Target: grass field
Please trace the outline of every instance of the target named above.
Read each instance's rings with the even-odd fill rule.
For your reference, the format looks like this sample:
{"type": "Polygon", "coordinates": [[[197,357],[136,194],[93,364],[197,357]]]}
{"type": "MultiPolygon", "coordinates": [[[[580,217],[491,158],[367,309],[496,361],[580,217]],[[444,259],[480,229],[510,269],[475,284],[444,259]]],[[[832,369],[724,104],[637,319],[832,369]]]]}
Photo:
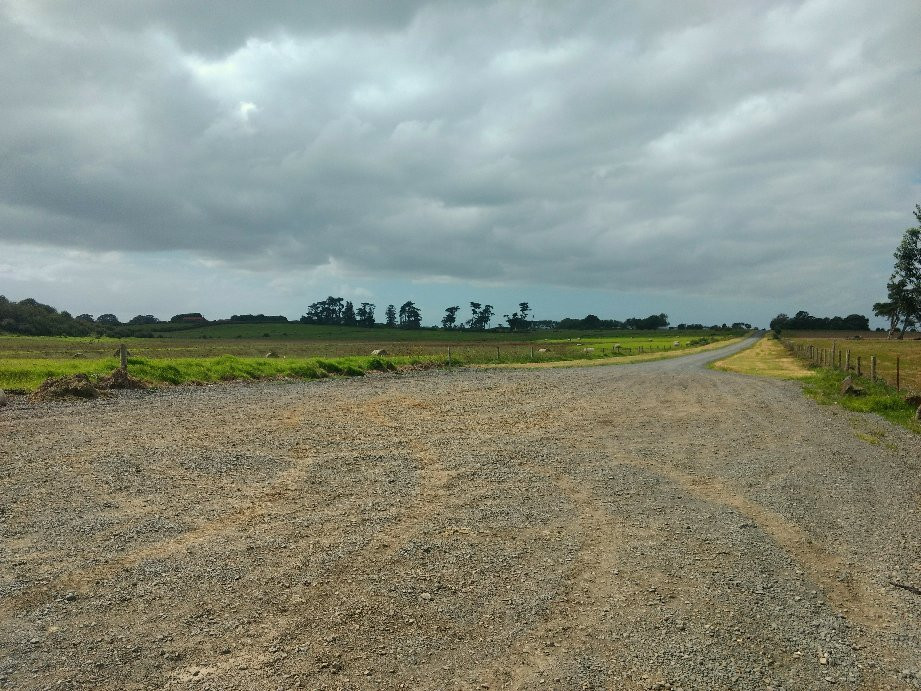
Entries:
{"type": "Polygon", "coordinates": [[[249,324],[241,325],[219,325],[171,333],[168,337],[127,339],[0,336],[0,388],[34,390],[47,377],[81,373],[96,375],[108,373],[118,365],[114,352],[123,341],[130,352],[129,371],[135,376],[152,383],[178,383],[291,376],[310,379],[333,374],[359,374],[373,369],[449,365],[471,364],[543,362],[606,359],[673,352],[739,335],[729,332],[599,332],[583,338],[581,332],[549,331],[510,333],[384,329],[361,329],[290,324],[249,324]],[[385,357],[371,358],[372,349],[386,349],[385,357]]]}
{"type": "Polygon", "coordinates": [[[753,346],[713,364],[714,369],[752,375],[786,379],[803,379],[813,375],[813,371],[805,367],[803,363],[791,355],[781,343],[772,337],[766,337],[761,339],[753,346]]]}
{"type": "Polygon", "coordinates": [[[794,332],[784,332],[783,339],[794,346],[807,347],[812,346],[819,351],[825,350],[829,357],[833,350],[836,365],[840,351],[842,368],[848,351],[851,355],[851,367],[856,368],[859,356],[862,373],[866,374],[870,372],[871,356],[877,356],[877,376],[887,383],[894,386],[896,382],[896,364],[897,358],[900,372],[899,383],[901,389],[921,392],[921,340],[915,340],[917,334],[908,334],[904,340],[887,340],[884,334],[873,333],[851,334],[843,334],[827,332],[809,332],[801,335],[794,332]]]}

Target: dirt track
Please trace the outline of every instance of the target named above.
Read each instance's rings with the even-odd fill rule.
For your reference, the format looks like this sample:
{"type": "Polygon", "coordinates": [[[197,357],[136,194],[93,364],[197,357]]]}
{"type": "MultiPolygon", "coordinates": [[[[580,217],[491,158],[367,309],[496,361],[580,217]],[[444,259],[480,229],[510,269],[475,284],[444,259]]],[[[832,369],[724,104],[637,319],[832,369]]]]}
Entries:
{"type": "Polygon", "coordinates": [[[558,370],[466,370],[319,382],[232,385],[130,394],[90,403],[32,405],[17,401],[0,413],[0,688],[627,688],[741,689],[921,688],[921,595],[903,586],[921,588],[921,455],[917,438],[880,420],[817,406],[802,396],[797,385],[705,370],[699,363],[713,354],[640,365],[558,370]]]}

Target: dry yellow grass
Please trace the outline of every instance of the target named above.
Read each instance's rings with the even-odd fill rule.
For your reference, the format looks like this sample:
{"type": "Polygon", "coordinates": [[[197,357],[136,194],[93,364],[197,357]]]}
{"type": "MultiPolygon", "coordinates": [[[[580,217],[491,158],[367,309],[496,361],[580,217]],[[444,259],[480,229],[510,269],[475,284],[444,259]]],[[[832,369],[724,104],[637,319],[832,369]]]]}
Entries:
{"type": "Polygon", "coordinates": [[[752,375],[788,379],[801,379],[809,376],[813,373],[804,367],[801,362],[791,355],[784,346],[772,337],[763,337],[754,346],[713,364],[714,369],[752,375]]]}

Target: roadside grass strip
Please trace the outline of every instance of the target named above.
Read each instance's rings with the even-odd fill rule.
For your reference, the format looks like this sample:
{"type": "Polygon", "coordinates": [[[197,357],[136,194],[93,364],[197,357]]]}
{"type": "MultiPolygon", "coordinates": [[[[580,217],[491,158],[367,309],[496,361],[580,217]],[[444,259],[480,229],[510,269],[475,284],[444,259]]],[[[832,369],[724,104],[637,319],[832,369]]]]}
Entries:
{"type": "Polygon", "coordinates": [[[668,359],[721,348],[742,341],[744,337],[738,337],[709,343],[699,346],[695,346],[679,349],[630,355],[625,355],[614,353],[606,357],[602,356],[595,356],[590,359],[577,359],[551,360],[539,362],[520,362],[484,363],[477,366],[488,368],[535,368],[556,367],[560,368],[617,365],[646,362],[668,359]]]}
{"type": "Polygon", "coordinates": [[[917,406],[906,401],[905,393],[901,392],[881,381],[874,382],[864,377],[856,377],[852,372],[850,375],[854,383],[864,391],[859,395],[841,394],[841,384],[848,374],[844,372],[828,368],[817,368],[809,379],[804,381],[803,391],[819,403],[825,405],[838,405],[844,409],[857,412],[877,414],[916,433],[921,433],[921,423],[915,419],[917,406]]]}
{"type": "Polygon", "coordinates": [[[807,368],[778,341],[772,337],[766,335],[751,347],[722,360],[712,363],[711,367],[718,370],[756,376],[786,379],[804,379],[812,376],[813,372],[807,368]]]}

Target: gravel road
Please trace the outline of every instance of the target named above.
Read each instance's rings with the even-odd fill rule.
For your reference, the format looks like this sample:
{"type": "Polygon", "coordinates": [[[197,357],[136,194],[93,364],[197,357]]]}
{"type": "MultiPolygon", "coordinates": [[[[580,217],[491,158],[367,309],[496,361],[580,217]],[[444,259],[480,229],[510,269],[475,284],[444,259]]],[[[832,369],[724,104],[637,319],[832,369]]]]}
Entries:
{"type": "Polygon", "coordinates": [[[917,438],[879,419],[813,404],[795,384],[706,370],[701,363],[725,354],[715,352],[641,365],[563,369],[464,369],[308,382],[265,382],[126,393],[92,402],[31,404],[17,398],[0,411],[0,688],[347,689],[916,689],[921,688],[921,454],[917,438]]]}

